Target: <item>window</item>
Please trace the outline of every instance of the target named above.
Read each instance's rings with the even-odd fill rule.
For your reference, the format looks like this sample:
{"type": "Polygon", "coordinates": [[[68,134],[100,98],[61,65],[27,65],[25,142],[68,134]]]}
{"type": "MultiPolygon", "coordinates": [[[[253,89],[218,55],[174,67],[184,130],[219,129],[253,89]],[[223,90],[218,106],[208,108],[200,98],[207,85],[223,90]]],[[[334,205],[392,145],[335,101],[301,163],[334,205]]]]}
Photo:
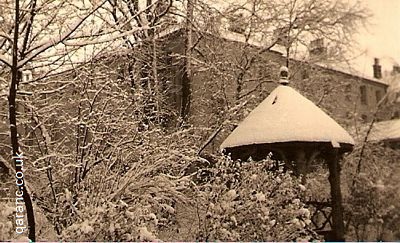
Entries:
{"type": "Polygon", "coordinates": [[[375,94],[376,98],[376,102],[378,103],[382,98],[383,97],[382,92],[381,90],[376,90],[375,94]]]}
{"type": "Polygon", "coordinates": [[[367,97],[367,91],[366,86],[361,86],[360,88],[360,92],[361,104],[366,105],[368,104],[367,97]]]}

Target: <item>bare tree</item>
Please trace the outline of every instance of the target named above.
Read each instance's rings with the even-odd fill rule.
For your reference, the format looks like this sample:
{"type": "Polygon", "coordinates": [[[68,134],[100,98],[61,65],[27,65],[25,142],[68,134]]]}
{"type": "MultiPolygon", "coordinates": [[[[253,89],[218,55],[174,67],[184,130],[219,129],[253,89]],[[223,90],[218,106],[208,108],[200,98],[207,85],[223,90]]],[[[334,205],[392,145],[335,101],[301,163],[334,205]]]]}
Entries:
{"type": "MultiPolygon", "coordinates": [[[[280,65],[288,66],[291,62],[290,73],[294,76],[302,76],[303,69],[309,69],[315,63],[347,63],[345,57],[351,49],[353,35],[364,24],[369,14],[360,2],[350,3],[341,0],[333,1],[307,0],[308,1],[286,0],[263,1],[259,0],[251,0],[234,3],[221,3],[213,5],[204,1],[197,1],[195,6],[193,26],[194,32],[192,63],[193,69],[193,75],[202,80],[204,92],[197,91],[199,96],[205,97],[200,101],[193,102],[207,103],[211,109],[217,106],[215,116],[203,116],[202,113],[194,114],[202,123],[217,128],[229,118],[224,112],[245,101],[251,101],[246,104],[251,106],[259,102],[268,95],[274,81],[278,78],[275,74],[280,65]],[[314,45],[323,43],[315,48],[310,48],[311,41],[314,45]],[[279,52],[284,53],[285,57],[281,56],[279,52]],[[253,97],[257,93],[258,98],[253,97]]],[[[333,87],[327,82],[329,74],[318,75],[322,85],[314,85],[314,91],[306,91],[315,97],[314,101],[321,103],[328,96],[332,96],[331,88],[342,90],[344,87],[333,87]]]]}
{"type": "MultiPolygon", "coordinates": [[[[29,1],[15,1],[14,7],[10,1],[0,1],[0,8],[4,14],[1,19],[2,25],[0,32],[0,61],[3,67],[9,70],[4,73],[9,81],[8,104],[11,146],[16,172],[22,172],[22,167],[19,161],[23,153],[20,142],[21,136],[27,133],[25,129],[26,121],[18,122],[17,118],[31,112],[33,121],[36,122],[47,142],[49,136],[35,113],[35,107],[26,106],[24,101],[26,96],[35,95],[34,85],[45,78],[64,73],[69,69],[73,69],[77,65],[87,62],[85,55],[86,50],[104,50],[110,42],[129,36],[141,30],[146,30],[150,27],[145,24],[121,31],[106,27],[107,19],[100,19],[103,9],[110,1],[82,2],[60,2],[31,0],[29,1]],[[33,78],[24,79],[22,74],[26,71],[35,74],[33,78]],[[95,45],[102,47],[94,49],[95,45]]],[[[22,183],[19,188],[23,193],[23,197],[26,205],[29,231],[29,238],[35,242],[35,222],[32,202],[28,189],[29,185],[22,183]]],[[[48,179],[52,189],[52,166],[49,159],[47,169],[48,179]]],[[[65,83],[64,86],[58,86],[56,90],[47,90],[49,94],[65,89],[70,83],[65,83]]],[[[140,10],[137,14],[141,14],[140,10]]]]}

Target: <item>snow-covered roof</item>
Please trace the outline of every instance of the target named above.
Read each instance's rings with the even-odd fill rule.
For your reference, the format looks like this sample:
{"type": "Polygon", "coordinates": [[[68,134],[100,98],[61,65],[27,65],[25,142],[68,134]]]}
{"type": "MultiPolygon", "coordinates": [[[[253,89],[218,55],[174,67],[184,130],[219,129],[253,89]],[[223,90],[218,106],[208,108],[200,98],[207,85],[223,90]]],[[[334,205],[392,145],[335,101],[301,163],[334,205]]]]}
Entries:
{"type": "Polygon", "coordinates": [[[173,33],[182,29],[183,27],[179,25],[175,25],[177,26],[173,26],[169,28],[163,30],[159,32],[156,36],[157,39],[159,39],[167,36],[173,33]]]}
{"type": "Polygon", "coordinates": [[[391,120],[379,122],[375,123],[369,135],[368,140],[371,141],[399,141],[400,143],[400,119],[394,119],[396,120],[391,120]]]}
{"type": "Polygon", "coordinates": [[[346,64],[340,63],[329,64],[321,63],[317,63],[315,64],[323,68],[328,69],[350,75],[356,77],[366,80],[368,80],[372,82],[381,84],[386,86],[387,88],[388,84],[384,79],[379,79],[369,76],[368,76],[361,72],[357,70],[346,64]]]}
{"type": "Polygon", "coordinates": [[[340,125],[314,104],[291,87],[280,85],[242,121],[239,125],[226,139],[221,146],[221,150],[245,145],[260,144],[268,144],[286,142],[329,142],[335,145],[342,143],[345,144],[354,145],[354,139],[340,125]]]}
{"type": "MultiPolygon", "coordinates": [[[[312,64],[320,67],[324,69],[328,69],[334,71],[339,72],[356,77],[367,80],[387,86],[388,85],[386,81],[382,79],[377,79],[371,76],[366,75],[362,72],[358,71],[351,67],[347,63],[343,63],[335,62],[337,63],[327,64],[322,62],[312,63],[312,64]]],[[[220,31],[221,37],[227,40],[231,41],[242,42],[242,43],[246,42],[246,37],[242,34],[224,30],[226,31],[220,31]]],[[[262,42],[255,40],[251,39],[247,40],[250,45],[261,48],[264,48],[266,44],[262,42]]],[[[283,46],[279,45],[275,45],[269,50],[275,52],[282,54],[286,52],[286,50],[283,46]]],[[[307,62],[307,57],[291,57],[291,61],[292,60],[299,62],[307,62]]]]}
{"type": "MultiPolygon", "coordinates": [[[[338,63],[332,64],[316,63],[312,64],[322,68],[331,70],[367,80],[384,85],[388,85],[386,81],[381,79],[377,79],[373,77],[364,74],[350,67],[346,63],[345,65],[338,63]]],[[[229,41],[240,42],[244,43],[246,40],[245,35],[226,30],[222,29],[221,28],[219,37],[229,41]]],[[[175,32],[183,29],[183,25],[177,25],[170,28],[160,32],[157,36],[157,38],[161,38],[169,35],[175,32]]],[[[265,48],[266,44],[262,42],[252,39],[246,41],[251,45],[260,48],[265,48]]],[[[281,55],[285,52],[285,48],[279,45],[274,45],[270,50],[271,52],[280,53],[281,55]]],[[[291,59],[295,61],[302,62],[306,62],[306,60],[303,56],[302,58],[298,57],[292,57],[291,59]]]]}

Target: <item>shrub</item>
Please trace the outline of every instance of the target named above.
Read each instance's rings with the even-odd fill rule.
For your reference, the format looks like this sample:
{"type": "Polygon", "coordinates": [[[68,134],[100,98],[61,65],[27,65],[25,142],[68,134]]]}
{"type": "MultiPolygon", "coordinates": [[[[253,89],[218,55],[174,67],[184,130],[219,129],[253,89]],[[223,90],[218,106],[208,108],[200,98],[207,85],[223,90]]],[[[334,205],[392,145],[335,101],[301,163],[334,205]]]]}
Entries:
{"type": "Polygon", "coordinates": [[[299,178],[295,178],[290,172],[285,172],[282,167],[276,170],[271,170],[276,163],[269,159],[257,162],[252,161],[244,163],[233,161],[225,157],[221,157],[213,169],[210,182],[202,187],[202,196],[207,203],[206,214],[198,239],[209,241],[217,240],[226,241],[290,241],[319,239],[319,237],[310,227],[310,212],[302,201],[302,195],[305,189],[300,183],[299,178]]]}

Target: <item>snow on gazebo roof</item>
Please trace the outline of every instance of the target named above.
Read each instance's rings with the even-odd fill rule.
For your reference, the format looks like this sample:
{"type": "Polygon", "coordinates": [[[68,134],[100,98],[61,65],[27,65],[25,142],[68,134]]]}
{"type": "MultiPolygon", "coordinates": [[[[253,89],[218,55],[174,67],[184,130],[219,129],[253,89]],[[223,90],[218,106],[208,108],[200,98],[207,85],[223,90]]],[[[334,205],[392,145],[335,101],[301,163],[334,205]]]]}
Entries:
{"type": "Polygon", "coordinates": [[[242,121],[239,125],[226,139],[221,145],[221,149],[230,148],[247,145],[258,144],[269,144],[287,142],[328,142],[336,146],[341,143],[344,144],[354,145],[354,141],[347,131],[313,103],[291,87],[280,85],[242,121]]]}

